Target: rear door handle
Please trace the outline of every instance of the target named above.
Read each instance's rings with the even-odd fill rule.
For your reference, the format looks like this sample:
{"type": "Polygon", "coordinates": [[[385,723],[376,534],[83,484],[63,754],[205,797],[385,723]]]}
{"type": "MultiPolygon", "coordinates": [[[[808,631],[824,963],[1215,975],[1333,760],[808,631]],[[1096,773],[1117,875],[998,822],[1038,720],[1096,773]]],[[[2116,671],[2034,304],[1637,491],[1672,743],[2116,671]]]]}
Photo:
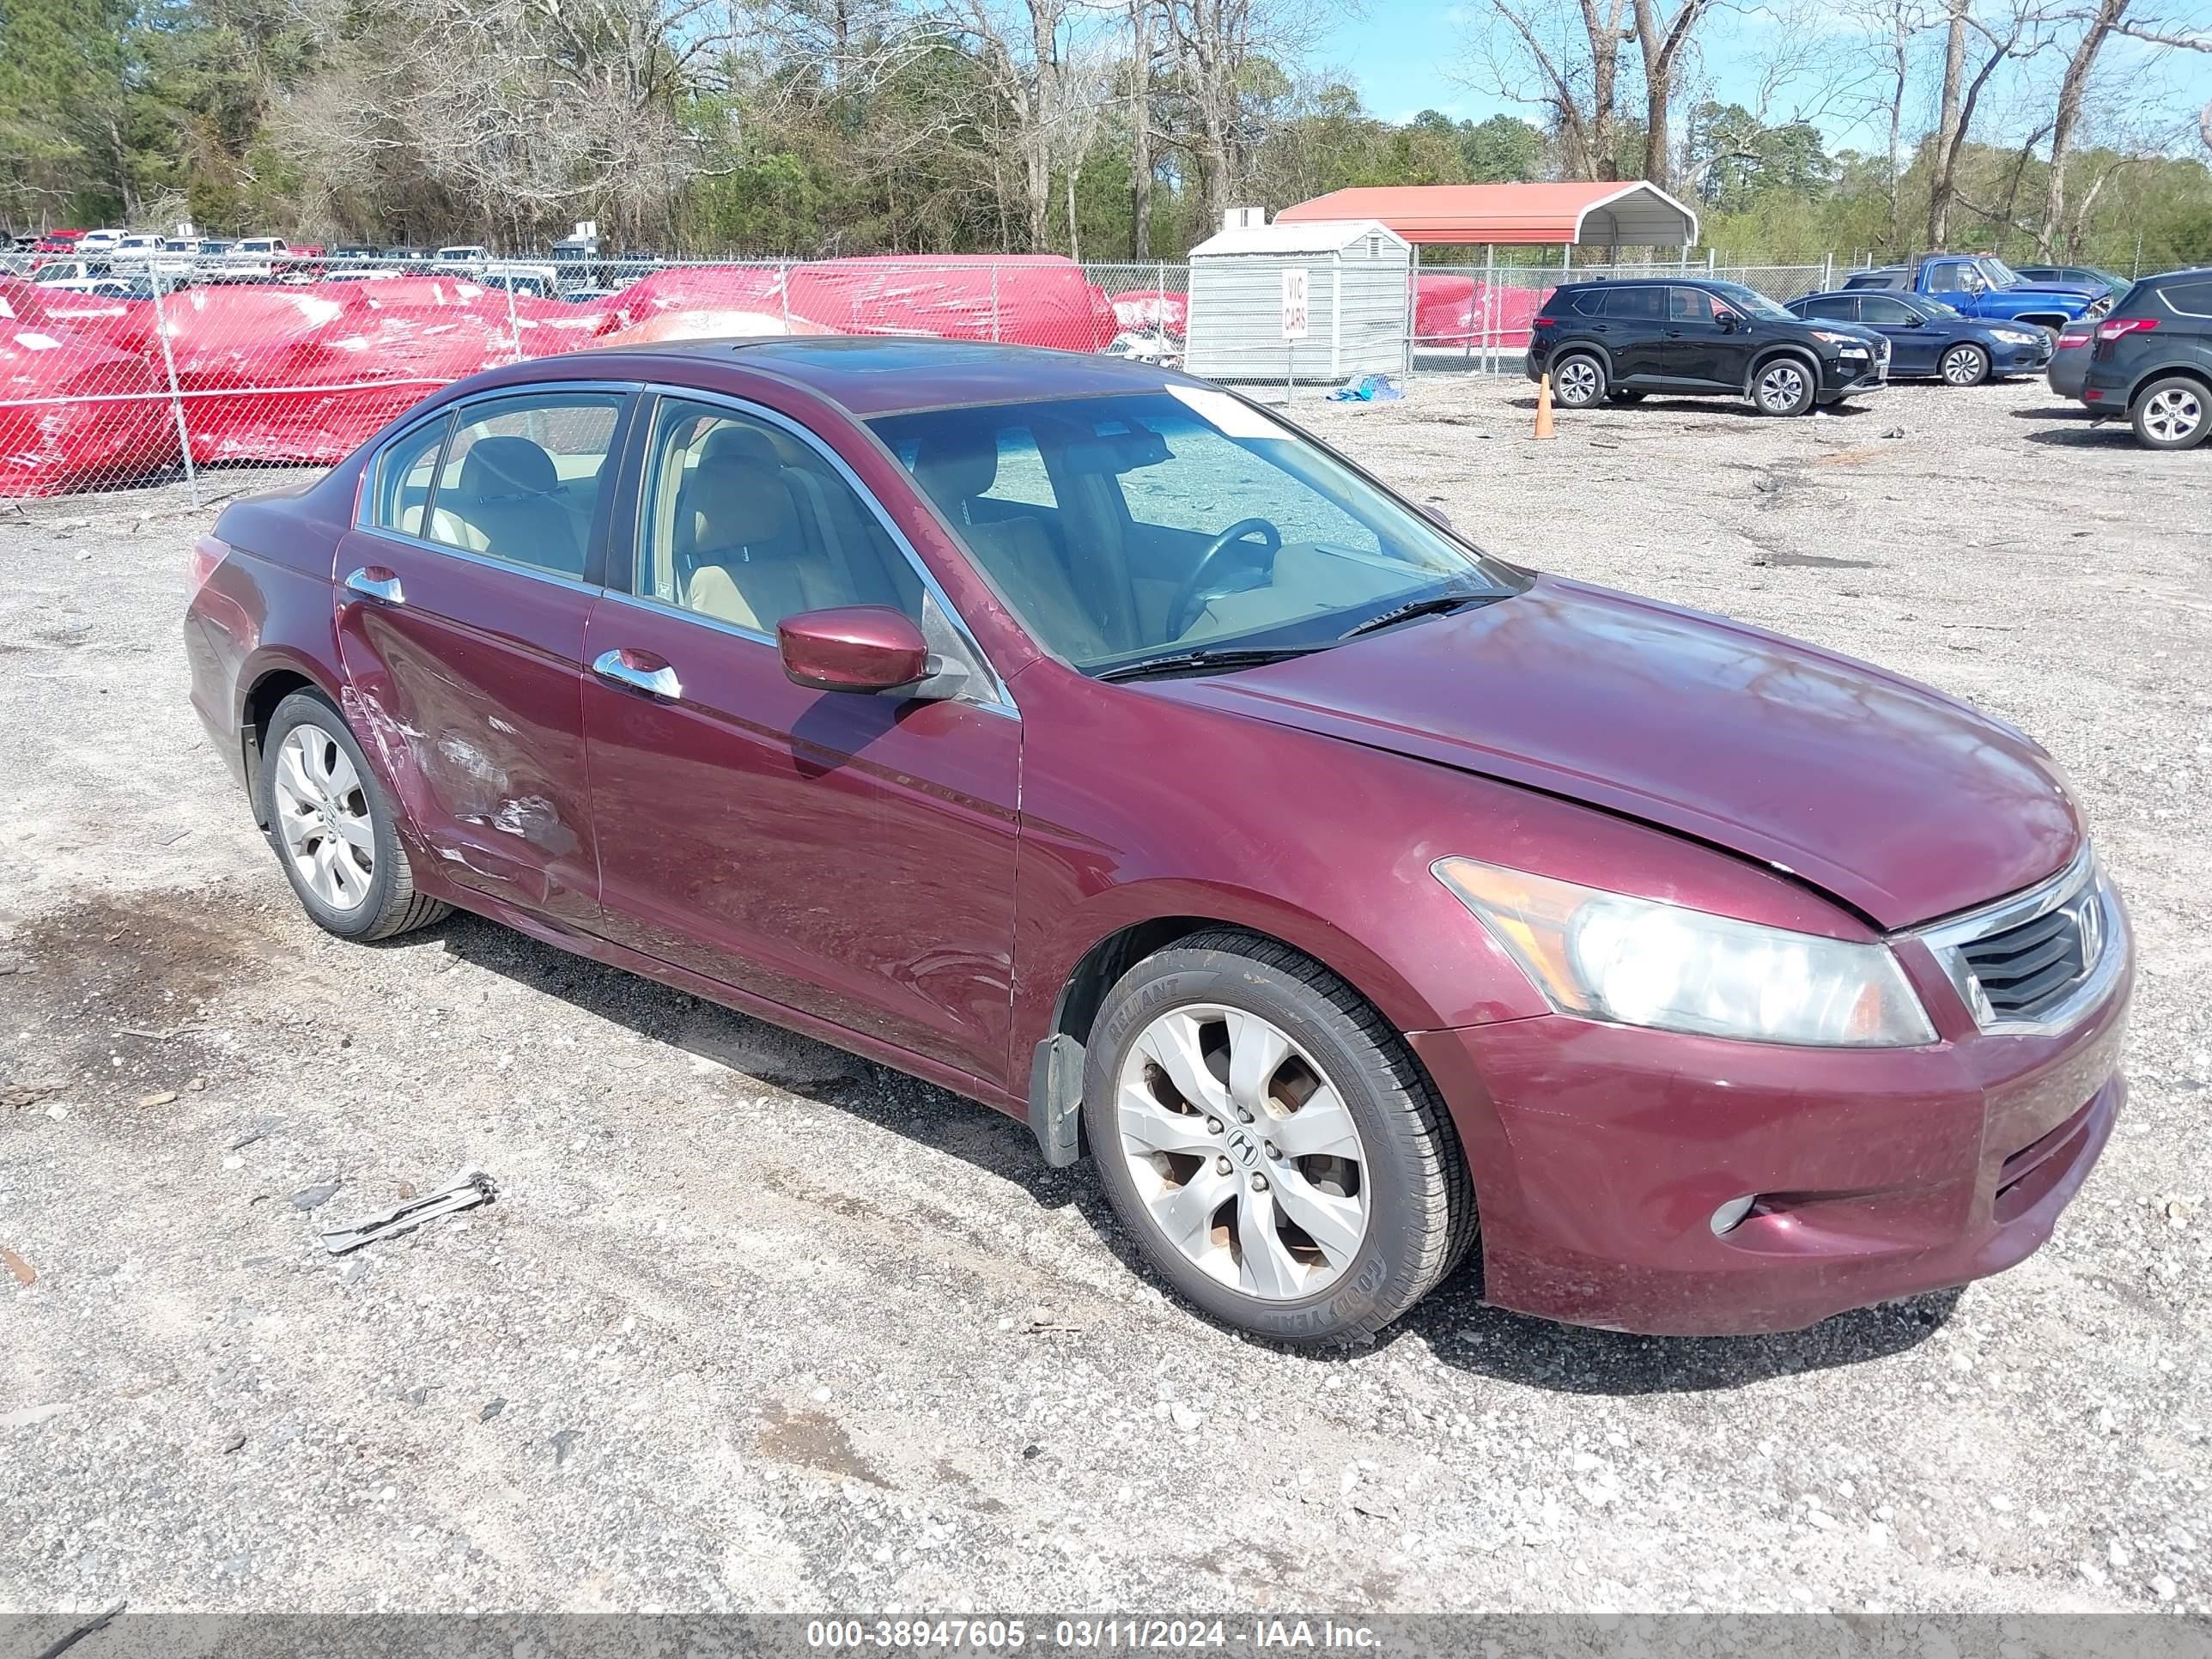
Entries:
{"type": "Polygon", "coordinates": [[[629,648],[617,648],[604,652],[591,664],[593,673],[603,678],[663,700],[676,701],[683,696],[680,680],[671,665],[652,653],[629,648]]]}
{"type": "Polygon", "coordinates": [[[345,577],[343,585],[349,592],[394,606],[403,605],[405,601],[401,580],[392,571],[382,566],[369,566],[356,569],[345,577]]]}

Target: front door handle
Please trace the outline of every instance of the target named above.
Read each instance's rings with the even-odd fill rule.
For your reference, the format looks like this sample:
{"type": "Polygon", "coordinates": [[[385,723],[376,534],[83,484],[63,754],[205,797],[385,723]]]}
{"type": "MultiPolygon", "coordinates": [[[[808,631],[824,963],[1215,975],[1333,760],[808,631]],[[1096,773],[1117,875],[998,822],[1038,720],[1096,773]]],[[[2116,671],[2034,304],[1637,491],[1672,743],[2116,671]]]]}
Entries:
{"type": "Polygon", "coordinates": [[[396,574],[383,566],[368,566],[356,569],[345,577],[343,585],[349,592],[394,606],[403,605],[405,602],[402,584],[396,574]]]}
{"type": "Polygon", "coordinates": [[[1682,337],[1682,330],[1670,328],[1665,331],[1665,337],[1671,339],[1677,339],[1682,337]]]}
{"type": "Polygon", "coordinates": [[[619,648],[604,652],[592,661],[592,672],[605,679],[663,700],[676,701],[683,696],[680,680],[671,665],[650,653],[628,648],[619,648]]]}

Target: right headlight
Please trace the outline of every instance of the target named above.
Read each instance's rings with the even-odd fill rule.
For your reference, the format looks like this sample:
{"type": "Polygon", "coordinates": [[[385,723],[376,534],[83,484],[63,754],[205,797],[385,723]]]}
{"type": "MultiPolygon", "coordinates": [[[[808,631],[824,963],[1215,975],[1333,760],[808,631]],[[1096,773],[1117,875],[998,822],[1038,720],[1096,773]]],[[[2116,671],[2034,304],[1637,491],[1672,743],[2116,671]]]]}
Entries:
{"type": "Polygon", "coordinates": [[[1558,1011],[1619,1024],[1759,1042],[1822,1047],[1907,1047],[1937,1040],[1921,1002],[1891,950],[1883,944],[1839,940],[1774,928],[1460,858],[1446,858],[1431,866],[1433,872],[1499,942],[1558,1011]]]}

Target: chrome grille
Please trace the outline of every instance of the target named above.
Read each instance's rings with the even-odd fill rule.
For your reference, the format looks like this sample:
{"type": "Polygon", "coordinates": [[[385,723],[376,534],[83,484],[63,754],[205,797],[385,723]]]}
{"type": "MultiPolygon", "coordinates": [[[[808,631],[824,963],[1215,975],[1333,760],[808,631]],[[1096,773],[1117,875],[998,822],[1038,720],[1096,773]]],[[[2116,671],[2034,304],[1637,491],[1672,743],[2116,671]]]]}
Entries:
{"type": "Polygon", "coordinates": [[[1922,935],[1984,1030],[2029,1031],[2061,1029],[2097,1004],[2110,988],[2115,963],[2124,958],[2115,936],[2120,915],[2101,881],[2094,857],[2086,847],[2066,870],[2038,887],[1925,930],[1922,935]]]}
{"type": "Polygon", "coordinates": [[[2088,966],[2079,903],[2049,912],[2011,927],[1961,945],[1960,950],[1966,966],[1981,988],[1991,1012],[2001,1018],[2037,1018],[2086,975],[2088,966]]]}

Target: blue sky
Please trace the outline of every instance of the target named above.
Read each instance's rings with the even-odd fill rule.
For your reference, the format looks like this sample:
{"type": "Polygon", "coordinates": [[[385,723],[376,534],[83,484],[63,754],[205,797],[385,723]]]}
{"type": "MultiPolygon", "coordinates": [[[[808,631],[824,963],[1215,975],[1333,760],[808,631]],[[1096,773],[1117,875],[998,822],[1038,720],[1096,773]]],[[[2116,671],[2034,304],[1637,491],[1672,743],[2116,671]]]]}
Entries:
{"type": "MultiPolygon", "coordinates": [[[[1468,22],[1489,13],[1473,0],[1441,5],[1432,0],[1367,0],[1361,15],[1341,15],[1317,43],[1317,63],[1347,74],[1358,86],[1367,109],[1383,118],[1401,122],[1425,107],[1476,121],[1502,111],[1534,118],[1536,111],[1485,95],[1458,78],[1474,65],[1468,22]]],[[[1742,9],[1715,11],[1703,33],[1700,69],[1718,97],[1757,107],[1760,64],[1782,24],[1779,14],[1785,9],[1793,15],[1787,29],[1833,37],[1848,61],[1872,65],[1872,53],[1862,58],[1855,27],[1835,13],[1800,0],[1743,0],[1742,9]]],[[[2128,81],[2133,92],[2149,93],[2179,129],[2189,128],[2211,82],[2201,57],[2121,40],[2108,45],[2100,62],[2099,82],[2128,81]]],[[[1866,105],[1818,86],[1818,69],[1774,98],[1767,113],[1777,122],[1799,113],[1798,100],[1833,149],[1875,149],[1885,138],[1863,118],[1866,105]]],[[[2055,79],[2062,58],[2047,53],[2008,85],[2003,76],[1984,104],[1985,131],[2002,130],[2014,113],[2032,108],[2039,119],[2048,119],[2050,95],[2029,80],[2055,79]]],[[[1912,96],[1933,95],[1933,81],[1923,71],[1912,96]]],[[[1931,112],[1907,105],[1907,131],[1931,112]]],[[[2203,11],[2212,0],[2188,0],[2185,11],[2203,11]]]]}

